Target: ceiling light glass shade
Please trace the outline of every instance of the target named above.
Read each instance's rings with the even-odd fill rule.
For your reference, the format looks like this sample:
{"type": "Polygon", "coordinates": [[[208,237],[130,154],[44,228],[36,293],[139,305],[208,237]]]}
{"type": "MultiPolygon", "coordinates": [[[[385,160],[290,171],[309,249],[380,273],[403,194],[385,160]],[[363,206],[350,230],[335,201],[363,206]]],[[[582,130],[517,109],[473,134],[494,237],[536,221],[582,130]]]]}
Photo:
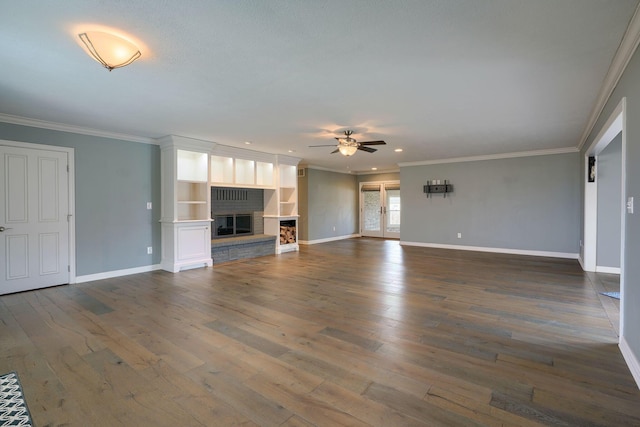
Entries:
{"type": "Polygon", "coordinates": [[[86,32],[78,35],[86,47],[89,54],[97,61],[110,71],[130,64],[139,58],[141,54],[137,46],[127,40],[113,34],[102,32],[86,32]]]}
{"type": "Polygon", "coordinates": [[[343,155],[346,156],[350,156],[354,154],[357,150],[357,145],[348,145],[340,144],[338,147],[339,152],[343,155]]]}

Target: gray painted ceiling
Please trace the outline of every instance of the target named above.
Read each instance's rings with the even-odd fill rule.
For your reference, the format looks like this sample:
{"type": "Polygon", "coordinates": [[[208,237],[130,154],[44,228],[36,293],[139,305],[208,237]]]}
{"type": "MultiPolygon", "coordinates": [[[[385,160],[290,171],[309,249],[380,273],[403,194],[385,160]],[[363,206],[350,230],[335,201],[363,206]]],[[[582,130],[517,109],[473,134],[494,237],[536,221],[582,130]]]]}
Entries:
{"type": "Polygon", "coordinates": [[[227,145],[301,157],[305,163],[336,170],[357,171],[397,168],[396,163],[577,146],[609,66],[639,1],[635,0],[425,0],[410,1],[370,0],[248,0],[244,1],[76,0],[56,1],[18,0],[3,2],[0,17],[0,113],[150,138],[172,134],[213,141],[227,145]],[[76,34],[97,27],[114,28],[140,41],[142,58],[130,66],[108,72],[83,52],[76,34]],[[311,148],[307,145],[328,144],[346,128],[356,130],[356,140],[384,139],[389,143],[374,154],[360,152],[350,158],[331,153],[332,147],[311,148]]]}

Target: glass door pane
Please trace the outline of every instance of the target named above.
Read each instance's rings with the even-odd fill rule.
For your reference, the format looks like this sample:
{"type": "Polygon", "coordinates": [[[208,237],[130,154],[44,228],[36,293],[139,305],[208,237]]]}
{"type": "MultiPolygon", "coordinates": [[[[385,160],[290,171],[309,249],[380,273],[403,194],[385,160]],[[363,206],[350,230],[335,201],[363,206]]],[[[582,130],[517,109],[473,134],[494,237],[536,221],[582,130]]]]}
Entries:
{"type": "Polygon", "coordinates": [[[380,237],[382,234],[381,209],[381,193],[379,187],[377,191],[373,190],[362,191],[362,219],[362,235],[367,236],[380,237]]]}
{"type": "Polygon", "coordinates": [[[401,211],[400,194],[400,189],[385,189],[385,204],[386,208],[384,237],[395,237],[399,238],[400,232],[401,211]]]}

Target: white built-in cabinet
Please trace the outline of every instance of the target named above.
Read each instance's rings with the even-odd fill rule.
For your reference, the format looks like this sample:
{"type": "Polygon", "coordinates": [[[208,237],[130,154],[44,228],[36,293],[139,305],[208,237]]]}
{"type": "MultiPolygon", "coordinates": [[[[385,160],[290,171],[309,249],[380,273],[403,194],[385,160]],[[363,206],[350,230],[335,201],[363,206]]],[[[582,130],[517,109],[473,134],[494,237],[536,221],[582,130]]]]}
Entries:
{"type": "Polygon", "coordinates": [[[278,156],[277,171],[276,181],[278,186],[271,192],[265,191],[265,207],[264,224],[265,234],[276,235],[276,254],[299,250],[298,237],[299,223],[298,216],[297,166],[299,159],[293,158],[286,156],[278,156]],[[283,224],[291,222],[295,224],[295,242],[287,243],[281,243],[280,238],[280,231],[283,224]]]}
{"type": "Polygon", "coordinates": [[[264,190],[264,226],[265,234],[276,236],[275,254],[298,250],[298,207],[297,172],[298,158],[218,145],[211,142],[170,135],[159,139],[161,150],[162,202],[161,206],[162,256],[161,266],[164,270],[175,272],[185,269],[212,265],[211,248],[211,187],[260,188],[264,190]],[[282,245],[279,240],[281,225],[288,222],[296,224],[295,241],[282,245]]]}
{"type": "MultiPolygon", "coordinates": [[[[274,177],[274,161],[261,161],[217,155],[211,155],[211,186],[242,187],[272,188],[275,184],[274,177]]],[[[269,157],[275,157],[270,154],[269,157]]]]}
{"type": "Polygon", "coordinates": [[[160,138],[161,154],[161,186],[162,200],[161,209],[162,249],[161,266],[164,270],[175,272],[185,269],[212,265],[211,248],[211,235],[209,167],[210,153],[215,144],[209,142],[174,136],[160,138]]]}
{"type": "Polygon", "coordinates": [[[255,151],[217,145],[211,157],[211,186],[218,186],[248,188],[264,188],[264,226],[265,234],[277,236],[275,252],[279,254],[285,252],[298,250],[298,211],[297,166],[301,159],[288,156],[274,155],[255,151]],[[295,243],[279,244],[280,228],[283,221],[294,221],[296,225],[295,243]]]}

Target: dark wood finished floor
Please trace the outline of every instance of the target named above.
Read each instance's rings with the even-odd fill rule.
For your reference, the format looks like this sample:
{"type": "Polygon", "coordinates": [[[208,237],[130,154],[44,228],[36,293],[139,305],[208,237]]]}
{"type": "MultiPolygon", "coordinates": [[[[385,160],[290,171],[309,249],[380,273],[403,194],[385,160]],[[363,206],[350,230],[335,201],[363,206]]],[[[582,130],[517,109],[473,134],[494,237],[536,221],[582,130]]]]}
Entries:
{"type": "Polygon", "coordinates": [[[35,425],[114,426],[311,426],[366,425],[487,426],[611,426],[640,425],[640,393],[617,347],[618,339],[590,277],[581,271],[576,261],[398,246],[397,240],[353,239],[300,248],[300,252],[260,258],[174,274],[161,271],[0,297],[0,372],[18,371],[35,425]]]}

